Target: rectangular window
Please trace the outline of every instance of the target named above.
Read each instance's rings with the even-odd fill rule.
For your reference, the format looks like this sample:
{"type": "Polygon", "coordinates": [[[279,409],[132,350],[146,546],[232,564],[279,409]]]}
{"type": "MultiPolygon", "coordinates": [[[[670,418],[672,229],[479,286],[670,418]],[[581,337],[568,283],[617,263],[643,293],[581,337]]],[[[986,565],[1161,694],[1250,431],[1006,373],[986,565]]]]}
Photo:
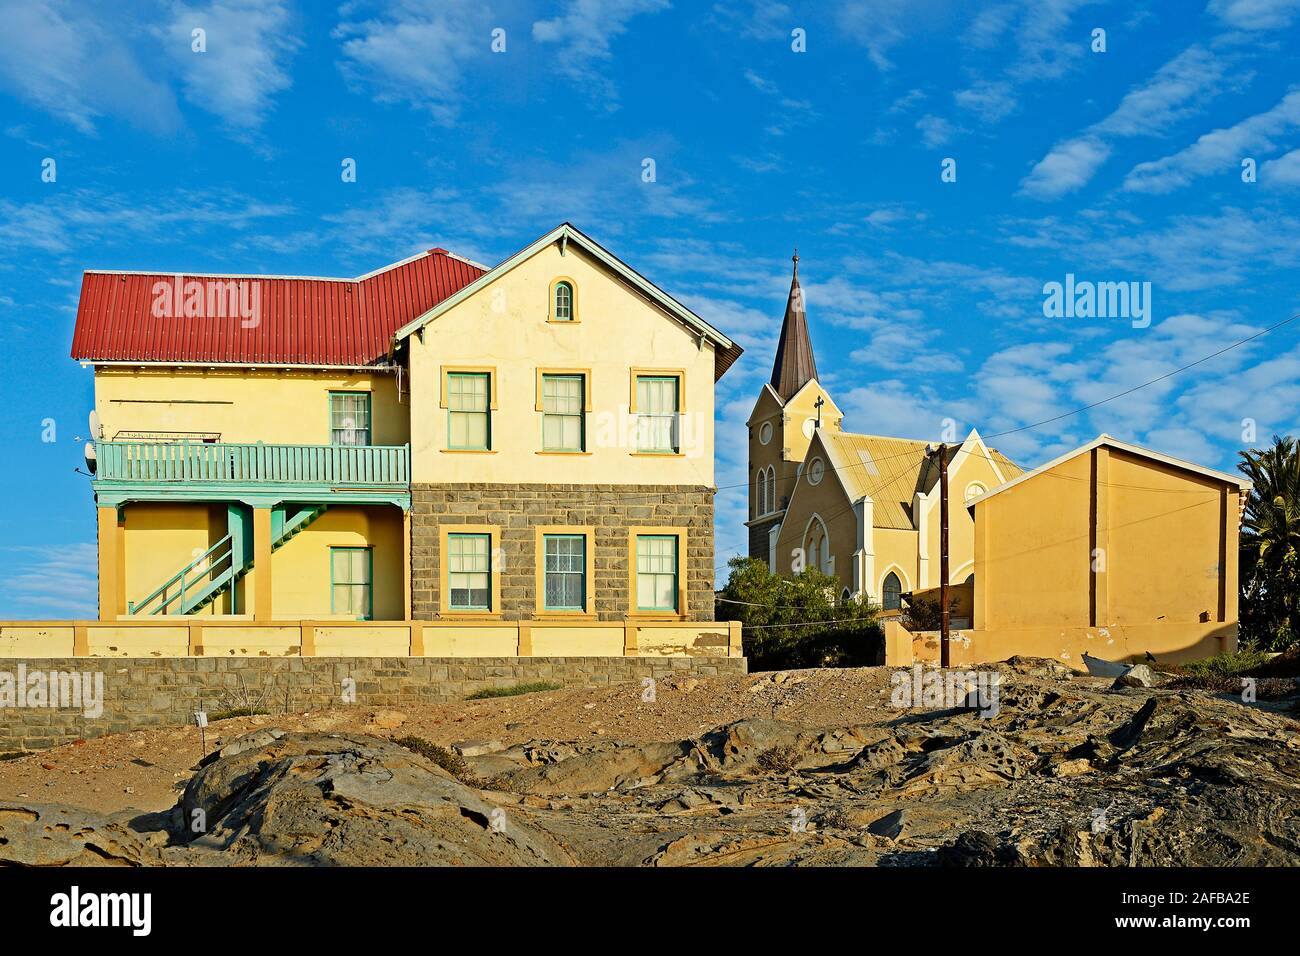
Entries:
{"type": "Polygon", "coordinates": [[[556,451],[580,452],[585,450],[585,384],[583,375],[544,375],[542,381],[543,433],[543,451],[556,451]]]}
{"type": "Polygon", "coordinates": [[[329,396],[330,406],[331,443],[341,445],[369,445],[371,434],[371,396],[369,392],[331,392],[329,396]]]}
{"type": "Polygon", "coordinates": [[[546,610],[585,610],[586,590],[586,543],[583,535],[549,534],[544,536],[544,583],[545,589],[544,606],[546,610]]]}
{"type": "Polygon", "coordinates": [[[677,453],[679,449],[678,428],[678,378],[671,376],[638,376],[636,382],[637,422],[637,450],[643,452],[677,453]]]}
{"type": "Polygon", "coordinates": [[[678,538],[674,535],[638,535],[636,545],[637,608],[644,611],[667,611],[676,612],[678,608],[678,538]]]}
{"type": "Polygon", "coordinates": [[[360,620],[370,620],[373,614],[372,549],[364,547],[330,547],[331,575],[331,613],[347,615],[360,620]]]}
{"type": "Polygon", "coordinates": [[[448,571],[449,605],[452,610],[491,610],[491,536],[487,534],[448,534],[448,571]]]}
{"type": "Polygon", "coordinates": [[[462,373],[448,372],[447,403],[449,411],[449,448],[460,450],[488,450],[490,446],[490,383],[488,373],[462,373]]]}

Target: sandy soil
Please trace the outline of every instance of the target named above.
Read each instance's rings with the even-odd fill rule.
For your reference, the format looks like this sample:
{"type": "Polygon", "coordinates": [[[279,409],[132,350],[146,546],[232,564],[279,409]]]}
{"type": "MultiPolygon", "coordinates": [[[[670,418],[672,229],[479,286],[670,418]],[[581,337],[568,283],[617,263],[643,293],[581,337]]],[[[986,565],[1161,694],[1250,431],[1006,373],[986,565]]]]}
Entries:
{"type": "MultiPolygon", "coordinates": [[[[384,736],[414,735],[445,746],[464,740],[498,740],[507,746],[539,738],[574,741],[603,737],[634,742],[676,740],[746,717],[764,717],[799,722],[818,728],[879,720],[887,704],[889,671],[883,668],[805,670],[718,678],[675,677],[657,681],[654,701],[644,701],[640,685],[622,684],[593,689],[578,688],[489,700],[456,702],[399,710],[356,707],[314,712],[227,719],[207,727],[208,751],[255,728],[272,725],[290,731],[356,731],[384,736]]],[[[125,809],[156,811],[172,807],[202,755],[199,730],[193,726],[98,737],[0,762],[0,799],[64,804],[107,813],[125,809]]]]}

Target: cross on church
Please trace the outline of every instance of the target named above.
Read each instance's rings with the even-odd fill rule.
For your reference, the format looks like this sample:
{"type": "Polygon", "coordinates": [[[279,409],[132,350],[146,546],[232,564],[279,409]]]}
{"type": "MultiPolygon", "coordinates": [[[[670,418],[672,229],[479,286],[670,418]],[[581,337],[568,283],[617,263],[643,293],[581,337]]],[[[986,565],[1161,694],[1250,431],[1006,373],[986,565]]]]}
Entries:
{"type": "Polygon", "coordinates": [[[821,409],[825,403],[823,397],[819,396],[813,405],[816,409],[816,428],[821,428],[821,409]]]}

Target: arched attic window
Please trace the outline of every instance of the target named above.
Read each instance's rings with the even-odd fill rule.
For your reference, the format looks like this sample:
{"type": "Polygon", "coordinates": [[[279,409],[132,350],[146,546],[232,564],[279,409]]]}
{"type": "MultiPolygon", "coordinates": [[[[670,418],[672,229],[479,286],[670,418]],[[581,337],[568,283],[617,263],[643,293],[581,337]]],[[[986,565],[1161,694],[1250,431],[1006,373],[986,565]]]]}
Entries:
{"type": "Polygon", "coordinates": [[[572,283],[566,280],[560,280],[553,285],[553,301],[552,320],[557,322],[574,320],[574,291],[572,283]]]}

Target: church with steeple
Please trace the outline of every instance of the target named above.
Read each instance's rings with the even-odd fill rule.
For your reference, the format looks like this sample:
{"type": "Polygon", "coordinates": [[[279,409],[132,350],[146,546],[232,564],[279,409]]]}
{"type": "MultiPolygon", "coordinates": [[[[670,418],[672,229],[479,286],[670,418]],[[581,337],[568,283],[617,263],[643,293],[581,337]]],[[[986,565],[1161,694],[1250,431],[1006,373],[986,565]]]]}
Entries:
{"type": "MultiPolygon", "coordinates": [[[[939,587],[939,512],[938,463],[926,447],[942,439],[943,423],[936,422],[933,440],[852,433],[844,430],[844,414],[819,379],[796,253],[791,284],[770,379],[762,388],[748,421],[749,479],[748,539],[750,557],[764,560],[774,572],[789,576],[812,566],[837,579],[841,598],[867,600],[892,613],[900,608],[902,594],[939,587]]],[[[1018,476],[1023,470],[984,442],[973,428],[963,441],[947,443],[950,498],[950,583],[963,584],[973,576],[974,524],[962,503],[1018,476]]]]}

